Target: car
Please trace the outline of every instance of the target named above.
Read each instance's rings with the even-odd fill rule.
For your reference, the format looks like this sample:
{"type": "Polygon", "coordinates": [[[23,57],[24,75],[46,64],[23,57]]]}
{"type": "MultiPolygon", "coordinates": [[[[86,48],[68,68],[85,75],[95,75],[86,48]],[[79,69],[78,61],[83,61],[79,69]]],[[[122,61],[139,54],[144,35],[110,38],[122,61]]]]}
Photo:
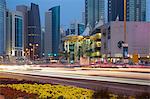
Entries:
{"type": "Polygon", "coordinates": [[[59,61],[57,60],[50,60],[50,63],[57,63],[59,61]]]}

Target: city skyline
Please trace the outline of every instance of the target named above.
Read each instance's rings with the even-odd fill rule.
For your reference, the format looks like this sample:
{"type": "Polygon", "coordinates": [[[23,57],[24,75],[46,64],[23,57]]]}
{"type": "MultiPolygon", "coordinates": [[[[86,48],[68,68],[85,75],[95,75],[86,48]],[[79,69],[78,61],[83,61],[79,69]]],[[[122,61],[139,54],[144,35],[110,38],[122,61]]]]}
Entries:
{"type": "Polygon", "coordinates": [[[82,20],[81,16],[82,18],[82,12],[84,12],[84,0],[44,0],[46,1],[40,0],[6,0],[7,6],[8,9],[12,10],[16,10],[16,6],[19,5],[23,5],[30,6],[30,5],[32,2],[39,5],[40,13],[41,21],[41,25],[43,28],[44,24],[45,17],[44,15],[47,10],[52,7],[60,5],[61,18],[60,22],[61,20],[61,26],[62,24],[65,28],[66,26],[68,27],[71,22],[75,20],[81,21],[82,20]]]}
{"type": "Polygon", "coordinates": [[[150,99],[150,0],[0,0],[0,99],[75,99],[100,99],[150,99]]]}

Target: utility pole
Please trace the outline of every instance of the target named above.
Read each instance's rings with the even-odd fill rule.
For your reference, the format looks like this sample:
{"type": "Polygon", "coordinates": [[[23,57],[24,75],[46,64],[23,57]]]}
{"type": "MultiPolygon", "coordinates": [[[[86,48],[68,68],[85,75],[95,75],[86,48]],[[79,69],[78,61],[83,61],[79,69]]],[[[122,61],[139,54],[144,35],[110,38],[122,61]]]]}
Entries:
{"type": "Polygon", "coordinates": [[[127,12],[126,14],[127,7],[126,0],[124,0],[124,42],[127,43],[127,29],[126,31],[127,27],[126,24],[126,20],[127,12]]]}
{"type": "Polygon", "coordinates": [[[124,38],[123,51],[123,57],[124,59],[128,59],[128,48],[127,35],[127,22],[126,24],[127,18],[127,0],[124,0],[124,38]]]}

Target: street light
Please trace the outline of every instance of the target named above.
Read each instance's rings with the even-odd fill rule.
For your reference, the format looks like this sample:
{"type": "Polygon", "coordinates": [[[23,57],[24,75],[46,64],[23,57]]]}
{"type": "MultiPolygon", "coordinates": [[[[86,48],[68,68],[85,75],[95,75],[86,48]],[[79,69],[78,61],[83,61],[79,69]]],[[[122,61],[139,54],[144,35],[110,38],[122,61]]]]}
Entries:
{"type": "Polygon", "coordinates": [[[34,61],[35,49],[35,48],[39,46],[39,44],[35,44],[29,43],[29,46],[33,47],[31,48],[31,52],[32,50],[33,52],[32,56],[33,58],[34,61]]]}
{"type": "Polygon", "coordinates": [[[27,47],[25,50],[25,55],[27,58],[28,54],[30,54],[30,51],[27,47]]]}

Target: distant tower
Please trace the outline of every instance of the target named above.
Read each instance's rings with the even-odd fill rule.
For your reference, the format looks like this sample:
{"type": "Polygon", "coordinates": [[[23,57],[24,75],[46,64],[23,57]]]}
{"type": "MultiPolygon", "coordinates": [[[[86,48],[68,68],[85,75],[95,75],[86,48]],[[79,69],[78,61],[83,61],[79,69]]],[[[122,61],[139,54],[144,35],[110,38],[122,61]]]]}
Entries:
{"type": "Polygon", "coordinates": [[[85,12],[82,12],[82,23],[86,24],[85,23],[85,12]]]}
{"type": "Polygon", "coordinates": [[[45,36],[44,34],[45,38],[44,45],[45,45],[44,50],[45,50],[44,54],[45,52],[45,56],[47,56],[47,57],[51,55],[55,56],[56,58],[58,55],[59,51],[60,35],[60,6],[56,6],[50,9],[49,10],[49,11],[45,13],[45,36]]]}

